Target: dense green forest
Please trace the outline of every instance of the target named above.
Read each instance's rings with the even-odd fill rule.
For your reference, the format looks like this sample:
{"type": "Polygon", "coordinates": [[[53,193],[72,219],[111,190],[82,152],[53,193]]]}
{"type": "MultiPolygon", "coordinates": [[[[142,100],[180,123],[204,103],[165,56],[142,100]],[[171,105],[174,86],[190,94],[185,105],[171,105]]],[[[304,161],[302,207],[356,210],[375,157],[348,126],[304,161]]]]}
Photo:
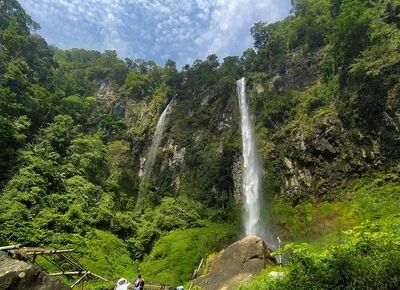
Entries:
{"type": "MultiPolygon", "coordinates": [[[[0,246],[17,243],[30,246],[75,247],[79,253],[81,262],[93,271],[114,281],[122,276],[132,279],[141,271],[148,280],[175,286],[190,280],[192,272],[201,259],[241,237],[240,171],[242,149],[236,88],[236,80],[243,76],[248,80],[250,104],[255,120],[258,146],[264,165],[263,190],[273,230],[285,242],[286,276],[278,280],[269,279],[268,269],[243,289],[398,289],[400,285],[400,214],[398,209],[400,190],[400,0],[292,0],[292,14],[282,21],[271,24],[257,23],[250,29],[255,43],[239,57],[233,56],[219,60],[215,54],[179,69],[171,59],[162,66],[140,59],[119,59],[115,51],[62,50],[49,45],[37,32],[40,27],[24,10],[16,0],[0,0],[0,246]],[[151,177],[146,180],[142,178],[143,164],[159,115],[173,99],[173,105],[151,177]],[[138,204],[138,195],[145,197],[138,204]]],[[[103,290],[104,284],[94,282],[90,287],[103,290]]]]}

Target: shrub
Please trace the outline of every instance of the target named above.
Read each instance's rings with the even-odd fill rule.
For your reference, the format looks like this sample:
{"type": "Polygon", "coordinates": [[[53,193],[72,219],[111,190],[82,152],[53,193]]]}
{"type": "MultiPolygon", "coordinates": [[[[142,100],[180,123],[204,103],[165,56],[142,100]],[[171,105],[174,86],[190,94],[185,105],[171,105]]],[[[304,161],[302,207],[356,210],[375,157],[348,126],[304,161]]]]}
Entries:
{"type": "MultiPolygon", "coordinates": [[[[349,231],[345,232],[346,237],[342,243],[332,247],[321,253],[313,253],[309,244],[290,244],[285,246],[284,252],[290,252],[289,265],[289,272],[284,278],[276,280],[258,278],[250,285],[242,287],[242,289],[400,289],[400,254],[398,247],[400,240],[400,221],[398,217],[373,224],[368,223],[349,231]]],[[[269,274],[263,272],[263,277],[269,274]]]]}
{"type": "Polygon", "coordinates": [[[182,196],[176,199],[172,198],[165,198],[155,212],[155,223],[157,227],[162,231],[169,231],[174,229],[183,228],[192,228],[200,225],[199,221],[200,219],[200,214],[202,207],[200,204],[185,197],[182,196]]]}

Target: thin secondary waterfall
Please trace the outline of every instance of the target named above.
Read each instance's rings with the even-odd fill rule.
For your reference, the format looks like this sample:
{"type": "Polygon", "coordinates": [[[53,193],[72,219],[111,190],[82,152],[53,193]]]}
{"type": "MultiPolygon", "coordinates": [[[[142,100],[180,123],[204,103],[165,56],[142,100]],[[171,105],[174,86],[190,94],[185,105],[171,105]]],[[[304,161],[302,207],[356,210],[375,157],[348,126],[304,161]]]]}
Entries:
{"type": "Polygon", "coordinates": [[[148,152],[144,168],[144,180],[148,180],[151,174],[155,161],[157,153],[157,151],[159,147],[161,142],[162,136],[165,130],[166,121],[167,117],[170,113],[171,108],[173,101],[173,99],[166,107],[162,113],[157,123],[155,131],[153,136],[151,145],[148,152]]]}
{"type": "Polygon", "coordinates": [[[237,81],[237,90],[238,94],[241,118],[241,126],[243,149],[243,163],[242,184],[242,188],[244,196],[245,213],[244,214],[244,226],[246,235],[251,236],[255,235],[264,237],[265,233],[262,222],[261,205],[261,180],[262,176],[260,160],[258,155],[253,125],[250,117],[246,93],[246,84],[245,77],[237,81]]]}

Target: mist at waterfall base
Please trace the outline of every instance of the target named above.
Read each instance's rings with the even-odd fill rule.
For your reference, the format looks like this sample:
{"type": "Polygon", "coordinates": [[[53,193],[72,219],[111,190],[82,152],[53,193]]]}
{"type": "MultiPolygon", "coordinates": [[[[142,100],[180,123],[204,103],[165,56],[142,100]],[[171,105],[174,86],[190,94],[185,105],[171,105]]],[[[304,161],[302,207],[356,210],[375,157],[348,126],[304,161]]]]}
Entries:
{"type": "MultiPolygon", "coordinates": [[[[154,166],[158,150],[159,149],[163,134],[165,130],[167,118],[171,111],[172,103],[173,105],[174,100],[173,99],[166,107],[160,116],[157,122],[154,134],[152,138],[151,145],[147,154],[145,163],[144,168],[144,173],[142,181],[144,184],[148,183],[154,166]]],[[[137,202],[138,204],[143,198],[143,192],[140,192],[137,202]]]]}
{"type": "Polygon", "coordinates": [[[246,82],[245,77],[237,81],[237,90],[239,102],[241,121],[241,128],[243,152],[242,190],[244,199],[244,215],[243,217],[245,236],[261,236],[270,246],[274,246],[276,243],[273,236],[270,231],[270,227],[268,221],[268,217],[265,208],[265,204],[262,195],[262,169],[261,160],[258,154],[253,123],[249,111],[246,90],[246,82]]]}

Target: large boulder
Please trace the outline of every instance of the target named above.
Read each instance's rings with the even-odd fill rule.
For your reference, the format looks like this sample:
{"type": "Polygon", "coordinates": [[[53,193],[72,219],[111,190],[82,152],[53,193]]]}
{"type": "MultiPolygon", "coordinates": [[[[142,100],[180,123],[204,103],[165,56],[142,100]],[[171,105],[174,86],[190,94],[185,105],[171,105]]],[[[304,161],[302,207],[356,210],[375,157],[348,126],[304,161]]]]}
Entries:
{"type": "Polygon", "coordinates": [[[254,275],[259,273],[269,264],[274,264],[276,263],[275,259],[271,256],[271,251],[266,244],[261,238],[254,236],[250,236],[236,242],[220,252],[216,257],[216,258],[209,262],[209,268],[207,269],[207,273],[195,279],[193,284],[206,290],[210,289],[235,289],[240,285],[250,281],[254,275]]]}
{"type": "Polygon", "coordinates": [[[0,290],[21,290],[25,289],[36,290],[66,290],[71,288],[62,283],[55,277],[47,275],[36,268],[30,263],[21,260],[13,259],[5,252],[0,251],[0,290]]]}

